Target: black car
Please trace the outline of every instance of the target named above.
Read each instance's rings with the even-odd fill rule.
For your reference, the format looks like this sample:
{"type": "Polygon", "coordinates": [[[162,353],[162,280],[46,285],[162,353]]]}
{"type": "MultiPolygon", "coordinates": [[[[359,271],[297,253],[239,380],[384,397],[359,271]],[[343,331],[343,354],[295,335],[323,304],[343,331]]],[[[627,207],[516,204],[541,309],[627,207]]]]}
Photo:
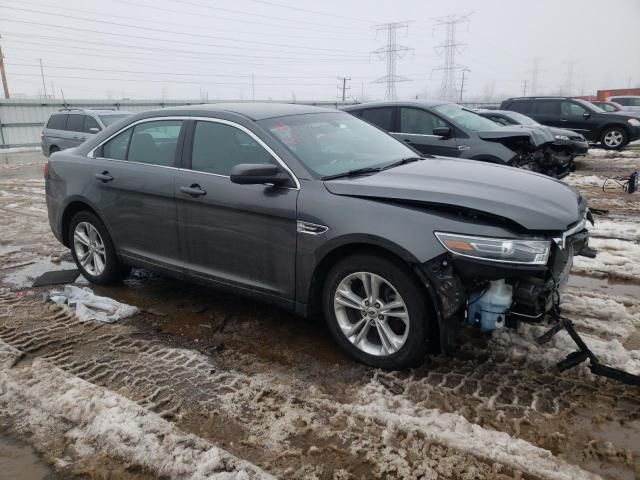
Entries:
{"type": "Polygon", "coordinates": [[[583,100],[567,97],[520,97],[508,99],[502,102],[500,109],[515,111],[528,116],[544,125],[572,130],[581,134],[591,143],[600,143],[604,149],[620,149],[632,141],[640,139],[640,120],[616,113],[605,111],[591,103],[583,100]]]}
{"type": "Polygon", "coordinates": [[[554,136],[543,130],[518,127],[502,127],[469,109],[453,103],[442,101],[415,100],[415,101],[368,103],[345,107],[342,109],[381,128],[421,153],[425,154],[455,157],[523,168],[553,176],[568,171],[569,165],[562,159],[555,157],[551,147],[555,140],[554,136]]]}
{"type": "Polygon", "coordinates": [[[308,106],[249,103],[200,105],[139,113],[109,127],[76,148],[51,154],[45,169],[47,206],[52,232],[72,253],[79,270],[91,283],[104,284],[119,281],[134,266],[264,300],[305,316],[322,312],[335,341],[353,357],[375,367],[396,368],[419,363],[431,345],[449,350],[465,320],[486,330],[504,327],[506,316],[541,320],[567,279],[574,254],[583,253],[589,239],[584,220],[589,216],[585,199],[565,184],[538,174],[507,167],[457,159],[425,158],[379,129],[344,112],[308,106]]]}
{"type": "Polygon", "coordinates": [[[589,147],[588,143],[584,136],[571,130],[564,129],[542,125],[529,117],[517,112],[505,110],[487,110],[479,109],[475,111],[485,117],[503,126],[511,126],[520,125],[525,127],[543,130],[547,131],[553,135],[555,139],[552,147],[556,156],[565,156],[564,160],[573,167],[573,161],[576,156],[586,154],[589,147]]]}

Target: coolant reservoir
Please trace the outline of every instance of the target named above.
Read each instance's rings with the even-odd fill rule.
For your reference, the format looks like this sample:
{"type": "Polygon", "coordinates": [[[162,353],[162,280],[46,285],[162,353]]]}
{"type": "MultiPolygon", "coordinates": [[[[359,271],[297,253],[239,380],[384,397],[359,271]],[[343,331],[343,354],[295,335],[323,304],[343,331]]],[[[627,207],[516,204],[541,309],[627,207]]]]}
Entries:
{"type": "Polygon", "coordinates": [[[506,283],[504,279],[491,281],[489,288],[483,291],[472,293],[469,298],[467,314],[467,322],[471,325],[480,327],[482,331],[490,331],[495,329],[504,327],[506,314],[512,303],[512,286],[506,283]]]}

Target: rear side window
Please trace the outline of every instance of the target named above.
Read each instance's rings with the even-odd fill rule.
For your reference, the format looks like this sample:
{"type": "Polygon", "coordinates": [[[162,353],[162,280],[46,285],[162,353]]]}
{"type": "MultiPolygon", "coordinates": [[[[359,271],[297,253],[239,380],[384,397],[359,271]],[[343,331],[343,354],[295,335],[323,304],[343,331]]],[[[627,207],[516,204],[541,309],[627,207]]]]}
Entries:
{"type": "Polygon", "coordinates": [[[615,97],[611,100],[621,105],[626,106],[630,106],[631,104],[631,99],[629,98],[615,97]]]}
{"type": "Polygon", "coordinates": [[[66,130],[74,132],[82,132],[83,130],[84,119],[85,115],[73,114],[69,116],[67,121],[66,130]]]}
{"type": "Polygon", "coordinates": [[[511,102],[508,108],[510,110],[522,113],[533,113],[532,105],[532,101],[528,100],[515,100],[511,102]]]}
{"type": "Polygon", "coordinates": [[[131,138],[127,155],[127,161],[163,166],[174,166],[175,155],[179,136],[183,122],[180,120],[162,120],[142,123],[135,126],[131,138]]]}
{"type": "Polygon", "coordinates": [[[66,124],[68,115],[66,114],[55,114],[50,117],[46,127],[52,129],[63,130],[66,128],[66,124]]]}
{"type": "Polygon", "coordinates": [[[229,176],[232,168],[239,164],[275,164],[274,159],[263,147],[244,131],[229,125],[214,122],[198,121],[195,126],[192,154],[192,170],[220,175],[229,176]]]}
{"type": "Polygon", "coordinates": [[[560,102],[557,100],[538,100],[536,103],[536,114],[556,115],[560,115],[560,102]]]}
{"type": "Polygon", "coordinates": [[[362,119],[371,123],[383,129],[388,132],[392,131],[393,127],[393,107],[387,108],[376,108],[372,109],[364,110],[361,117],[362,119]]]}
{"type": "Polygon", "coordinates": [[[88,133],[97,133],[100,129],[100,127],[97,122],[93,117],[89,116],[85,116],[84,121],[84,125],[83,132],[88,133]],[[91,131],[92,127],[94,129],[99,129],[97,130],[91,131]]]}
{"type": "Polygon", "coordinates": [[[104,144],[102,148],[102,157],[111,159],[122,160],[126,160],[127,151],[132,131],[132,129],[130,128],[116,136],[104,144]]]}

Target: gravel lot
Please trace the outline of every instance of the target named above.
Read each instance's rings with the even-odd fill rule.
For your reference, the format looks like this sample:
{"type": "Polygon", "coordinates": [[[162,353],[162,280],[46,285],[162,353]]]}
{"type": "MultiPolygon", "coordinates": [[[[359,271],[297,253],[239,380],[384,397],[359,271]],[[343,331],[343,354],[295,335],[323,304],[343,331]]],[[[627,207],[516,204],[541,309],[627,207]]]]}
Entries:
{"type": "MultiPolygon", "coordinates": [[[[548,347],[540,348],[532,340],[543,327],[522,325],[517,331],[496,332],[493,336],[473,335],[456,358],[430,357],[421,368],[402,372],[379,372],[351,362],[336,348],[322,324],[305,321],[267,305],[136,270],[121,286],[93,289],[98,293],[141,308],[141,313],[117,324],[83,323],[63,309],[40,301],[45,288],[31,288],[31,279],[48,270],[69,268],[70,255],[49,232],[39,154],[30,152],[0,156],[0,446],[0,466],[19,463],[31,478],[151,479],[156,478],[231,478],[344,479],[395,478],[452,479],[640,479],[640,397],[638,389],[593,376],[584,365],[559,375],[553,365],[573,349],[565,334],[558,334],[548,347]]],[[[614,153],[596,151],[579,161],[579,171],[564,180],[587,196],[591,207],[608,210],[608,214],[597,218],[592,244],[601,252],[595,260],[577,257],[562,307],[594,349],[606,362],[640,374],[640,195],[601,189],[605,177],[627,175],[640,165],[640,146],[614,153]]]]}

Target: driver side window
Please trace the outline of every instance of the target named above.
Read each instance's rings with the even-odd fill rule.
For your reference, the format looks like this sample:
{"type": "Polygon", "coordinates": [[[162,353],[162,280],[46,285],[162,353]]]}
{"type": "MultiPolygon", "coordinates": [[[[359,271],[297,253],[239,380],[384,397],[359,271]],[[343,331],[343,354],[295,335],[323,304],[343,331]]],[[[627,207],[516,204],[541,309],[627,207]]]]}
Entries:
{"type": "Polygon", "coordinates": [[[433,130],[436,128],[449,126],[445,122],[438,117],[427,111],[415,108],[401,108],[400,113],[400,133],[411,134],[433,135],[433,130]]]}
{"type": "Polygon", "coordinates": [[[581,116],[585,113],[587,113],[586,109],[579,105],[575,103],[567,101],[563,101],[561,104],[561,114],[564,116],[581,116]]]}

